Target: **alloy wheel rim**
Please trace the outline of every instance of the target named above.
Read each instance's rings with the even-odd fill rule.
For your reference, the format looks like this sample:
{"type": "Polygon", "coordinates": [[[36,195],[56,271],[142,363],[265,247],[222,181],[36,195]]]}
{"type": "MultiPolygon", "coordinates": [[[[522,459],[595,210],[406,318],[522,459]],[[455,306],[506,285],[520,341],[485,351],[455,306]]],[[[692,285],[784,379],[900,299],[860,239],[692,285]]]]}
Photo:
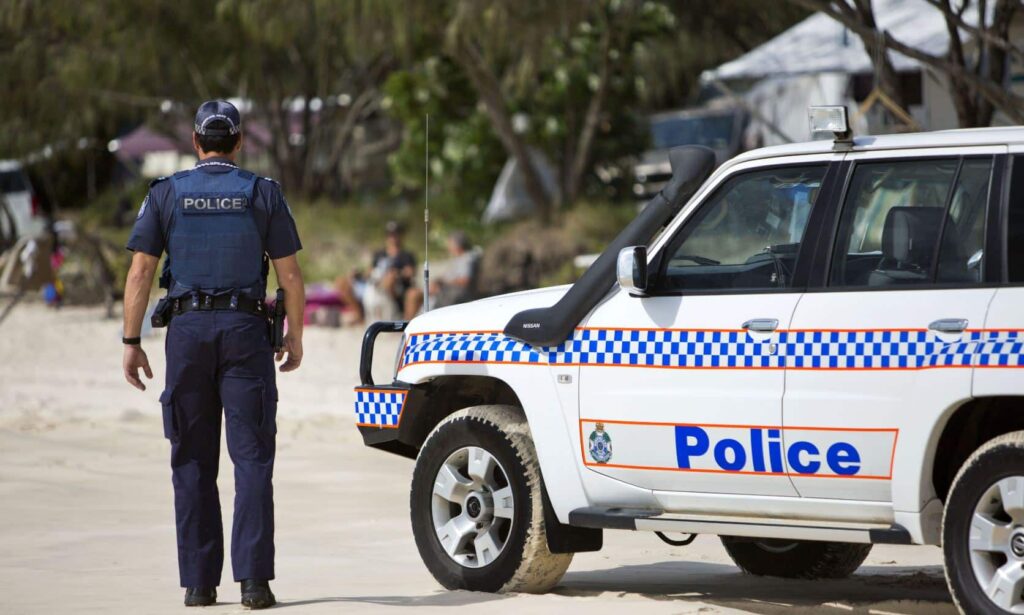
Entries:
{"type": "Polygon", "coordinates": [[[514,514],[514,498],[507,474],[496,458],[482,447],[462,447],[451,453],[438,469],[432,488],[431,514],[434,529],[441,547],[450,558],[461,566],[469,568],[480,568],[493,562],[503,551],[508,541],[514,514]]]}
{"type": "Polygon", "coordinates": [[[972,516],[968,538],[968,547],[972,570],[981,589],[995,605],[1007,612],[1024,614],[1024,476],[1009,476],[1001,479],[989,486],[976,503],[972,516]]]}

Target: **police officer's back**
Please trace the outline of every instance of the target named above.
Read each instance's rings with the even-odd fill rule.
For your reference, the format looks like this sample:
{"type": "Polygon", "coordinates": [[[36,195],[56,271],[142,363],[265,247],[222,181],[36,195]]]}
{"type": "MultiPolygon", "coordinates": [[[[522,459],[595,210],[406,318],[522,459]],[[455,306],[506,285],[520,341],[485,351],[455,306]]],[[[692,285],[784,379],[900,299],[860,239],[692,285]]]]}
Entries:
{"type": "Polygon", "coordinates": [[[291,371],[301,364],[304,298],[301,274],[294,254],[301,248],[293,220],[277,183],[237,167],[234,162],[241,145],[240,115],[233,105],[224,101],[209,101],[198,108],[193,143],[200,160],[195,168],[153,181],[139,212],[128,246],[134,254],[125,289],[124,370],[127,381],[144,390],[138,371],[153,376],[138,337],[160,255],[167,253],[160,286],[169,289],[160,316],[169,321],[166,343],[167,362],[166,385],[160,398],[165,436],[170,440],[181,586],[186,588],[185,605],[195,606],[215,603],[223,561],[223,535],[217,483],[221,422],[225,416],[228,450],[233,461],[236,494],[231,550],[234,579],[242,583],[242,602],[258,609],[275,603],[267,581],[274,578],[272,471],[275,457],[277,391],[265,295],[270,262],[285,293],[289,329],[277,359],[287,358],[280,371],[291,371]]]}

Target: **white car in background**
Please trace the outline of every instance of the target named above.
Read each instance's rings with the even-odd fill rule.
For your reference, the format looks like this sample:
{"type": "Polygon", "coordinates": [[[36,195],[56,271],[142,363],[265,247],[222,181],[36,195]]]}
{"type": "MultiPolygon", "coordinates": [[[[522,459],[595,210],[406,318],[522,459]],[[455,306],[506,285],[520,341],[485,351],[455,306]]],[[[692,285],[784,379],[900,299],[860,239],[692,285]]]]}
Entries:
{"type": "Polygon", "coordinates": [[[443,587],[484,591],[544,591],[556,585],[576,552],[599,550],[604,529],[719,535],[734,562],[749,574],[815,579],[849,576],[877,543],[942,545],[952,598],[964,613],[1024,613],[1024,127],[850,138],[842,107],[812,112],[837,138],[745,152],[716,169],[713,151],[698,146],[672,150],[673,177],[574,285],[496,297],[428,312],[409,322],[373,324],[365,336],[355,410],[364,444],[415,459],[411,490],[412,527],[422,560],[443,587]],[[390,385],[375,385],[372,376],[373,340],[385,330],[405,336],[390,385]]]}
{"type": "Polygon", "coordinates": [[[743,151],[743,137],[749,123],[749,113],[739,108],[716,106],[707,108],[687,109],[653,114],[648,119],[652,147],[641,155],[634,167],[632,192],[634,197],[645,201],[655,196],[671,178],[672,174],[668,156],[669,151],[676,147],[688,145],[701,145],[709,148],[714,152],[719,165],[743,151]]]}
{"type": "MultiPolygon", "coordinates": [[[[13,160],[0,160],[0,192],[6,202],[15,226],[14,233],[16,237],[31,236],[38,234],[43,229],[44,223],[42,218],[41,203],[21,163],[13,160]]],[[[1,234],[6,235],[8,228],[0,229],[1,234]]],[[[5,224],[4,220],[0,218],[0,224],[5,224]]]]}

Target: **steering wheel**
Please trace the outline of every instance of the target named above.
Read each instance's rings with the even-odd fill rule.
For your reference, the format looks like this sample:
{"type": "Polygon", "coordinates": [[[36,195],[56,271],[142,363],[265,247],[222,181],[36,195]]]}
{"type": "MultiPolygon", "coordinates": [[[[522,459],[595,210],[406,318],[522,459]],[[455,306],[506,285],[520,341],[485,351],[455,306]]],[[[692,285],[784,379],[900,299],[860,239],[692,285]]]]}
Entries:
{"type": "Polygon", "coordinates": [[[765,256],[772,261],[775,275],[774,286],[781,288],[787,285],[790,274],[784,260],[773,250],[773,246],[767,246],[759,253],[752,256],[746,261],[748,264],[756,262],[765,256]]]}

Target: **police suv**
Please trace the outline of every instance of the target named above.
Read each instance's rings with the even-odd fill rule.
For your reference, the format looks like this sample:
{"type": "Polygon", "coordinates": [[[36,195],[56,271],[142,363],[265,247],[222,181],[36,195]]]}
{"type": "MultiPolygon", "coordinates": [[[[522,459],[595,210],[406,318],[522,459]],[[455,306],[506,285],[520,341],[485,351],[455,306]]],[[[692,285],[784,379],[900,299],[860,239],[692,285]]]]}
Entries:
{"type": "Polygon", "coordinates": [[[942,545],[952,597],[966,613],[1024,613],[1024,127],[850,138],[843,107],[811,111],[812,125],[835,132],[835,139],[761,149],[738,156],[716,169],[713,152],[697,146],[672,150],[673,178],[574,285],[507,295],[433,311],[406,323],[375,323],[365,336],[354,412],[366,445],[416,460],[411,489],[411,520],[418,549],[429,571],[448,589],[542,592],[557,584],[576,552],[600,550],[604,529],[717,534],[735,563],[749,574],[832,579],[853,573],[876,543],[942,545]],[[381,332],[401,332],[403,339],[392,384],[378,385],[372,379],[373,343],[381,332]]]}

